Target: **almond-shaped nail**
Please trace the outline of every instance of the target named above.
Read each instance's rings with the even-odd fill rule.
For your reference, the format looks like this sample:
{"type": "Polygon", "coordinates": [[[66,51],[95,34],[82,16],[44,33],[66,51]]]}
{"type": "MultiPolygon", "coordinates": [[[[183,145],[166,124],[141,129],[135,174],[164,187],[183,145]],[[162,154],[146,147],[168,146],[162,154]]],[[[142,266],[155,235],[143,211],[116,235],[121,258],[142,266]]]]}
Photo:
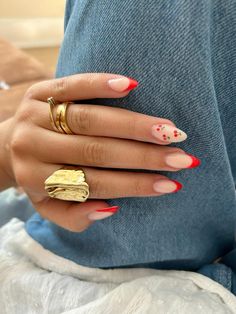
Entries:
{"type": "Polygon", "coordinates": [[[158,124],[152,126],[152,135],[158,139],[165,142],[169,143],[176,142],[181,142],[187,139],[187,134],[183,131],[171,125],[167,124],[158,124]]]}
{"type": "Polygon", "coordinates": [[[138,83],[137,81],[131,78],[125,77],[120,78],[112,79],[108,81],[108,85],[109,85],[111,89],[117,92],[122,92],[129,91],[137,87],[138,83]]]}
{"type": "Polygon", "coordinates": [[[173,180],[164,179],[160,179],[155,182],[153,186],[154,191],[160,193],[172,193],[176,192],[182,188],[182,184],[180,182],[173,180]]]}
{"type": "Polygon", "coordinates": [[[189,154],[179,153],[172,153],[167,155],[166,154],[165,160],[166,164],[171,167],[176,168],[193,168],[199,166],[201,162],[200,161],[198,158],[189,154]]]}
{"type": "Polygon", "coordinates": [[[114,207],[110,207],[97,210],[96,211],[89,214],[88,217],[91,220],[99,220],[104,219],[110,216],[111,216],[118,211],[119,207],[120,206],[112,206],[114,207]]]}

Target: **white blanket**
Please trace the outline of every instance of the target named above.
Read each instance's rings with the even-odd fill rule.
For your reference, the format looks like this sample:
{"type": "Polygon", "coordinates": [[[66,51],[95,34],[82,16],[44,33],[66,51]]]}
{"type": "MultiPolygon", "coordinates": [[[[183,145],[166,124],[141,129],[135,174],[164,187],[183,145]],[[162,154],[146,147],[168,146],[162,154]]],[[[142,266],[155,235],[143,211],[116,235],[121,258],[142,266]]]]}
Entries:
{"type": "Polygon", "coordinates": [[[197,273],[180,271],[162,271],[151,269],[123,269],[105,270],[81,266],[58,256],[46,250],[29,236],[24,229],[24,223],[18,219],[14,218],[0,229],[0,314],[32,314],[36,313],[45,314],[55,314],[59,313],[74,314],[83,314],[87,313],[104,314],[109,313],[116,314],[172,313],[202,313],[206,314],[215,313],[236,313],[236,297],[222,286],[208,278],[197,273]]]}

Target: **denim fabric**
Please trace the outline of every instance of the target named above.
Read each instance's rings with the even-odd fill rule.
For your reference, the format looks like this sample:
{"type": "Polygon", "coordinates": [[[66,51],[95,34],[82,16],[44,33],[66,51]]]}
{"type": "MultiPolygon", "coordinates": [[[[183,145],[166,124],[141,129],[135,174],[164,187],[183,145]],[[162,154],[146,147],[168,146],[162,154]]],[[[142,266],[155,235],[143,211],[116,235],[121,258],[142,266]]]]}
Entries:
{"type": "MultiPolygon", "coordinates": [[[[236,0],[138,0],[68,0],[65,23],[65,37],[61,48],[56,77],[87,72],[108,72],[126,75],[139,80],[140,86],[123,99],[97,99],[87,102],[123,108],[154,116],[168,118],[189,135],[185,142],[171,146],[179,147],[201,159],[202,163],[199,168],[172,172],[158,172],[183,183],[184,187],[179,193],[156,197],[109,199],[108,204],[121,206],[119,212],[115,215],[95,223],[88,229],[81,233],[68,232],[35,214],[27,223],[27,232],[46,248],[59,255],[86,266],[103,268],[124,267],[149,267],[163,269],[175,269],[196,270],[231,252],[234,248],[235,236],[236,210],[235,184],[236,178],[236,52],[236,0]]],[[[236,264],[235,253],[232,262],[236,264]]]]}

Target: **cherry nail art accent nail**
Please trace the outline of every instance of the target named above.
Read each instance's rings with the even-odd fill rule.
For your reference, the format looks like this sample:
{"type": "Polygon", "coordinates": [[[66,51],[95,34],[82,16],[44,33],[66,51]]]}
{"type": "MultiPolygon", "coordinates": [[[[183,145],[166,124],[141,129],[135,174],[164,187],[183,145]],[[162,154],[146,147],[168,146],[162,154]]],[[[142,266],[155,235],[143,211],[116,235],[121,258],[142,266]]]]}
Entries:
{"type": "Polygon", "coordinates": [[[183,131],[171,125],[167,124],[158,124],[152,126],[152,135],[160,140],[168,143],[177,142],[181,142],[187,139],[187,134],[183,131]]]}

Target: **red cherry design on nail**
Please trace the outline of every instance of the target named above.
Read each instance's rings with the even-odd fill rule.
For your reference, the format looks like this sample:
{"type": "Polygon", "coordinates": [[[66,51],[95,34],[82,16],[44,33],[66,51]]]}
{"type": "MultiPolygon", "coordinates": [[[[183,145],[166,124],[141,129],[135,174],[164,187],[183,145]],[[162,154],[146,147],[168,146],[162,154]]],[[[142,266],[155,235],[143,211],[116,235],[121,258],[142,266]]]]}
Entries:
{"type": "Polygon", "coordinates": [[[155,129],[158,131],[160,131],[160,128],[155,129]]]}
{"type": "Polygon", "coordinates": [[[174,134],[174,137],[177,137],[178,135],[179,134],[174,134]]]}

